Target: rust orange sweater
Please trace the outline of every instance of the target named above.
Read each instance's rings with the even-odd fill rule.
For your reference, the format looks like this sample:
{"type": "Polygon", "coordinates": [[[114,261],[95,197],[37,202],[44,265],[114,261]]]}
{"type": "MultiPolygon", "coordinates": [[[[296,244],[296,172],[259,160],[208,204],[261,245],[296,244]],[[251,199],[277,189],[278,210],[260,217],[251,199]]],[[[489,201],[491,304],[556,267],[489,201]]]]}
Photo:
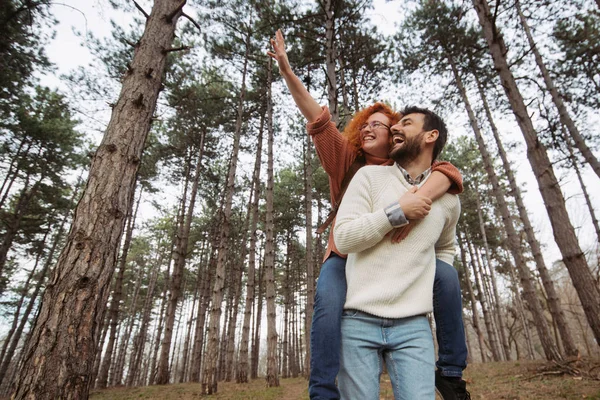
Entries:
{"type": "MultiPolygon", "coordinates": [[[[357,156],[355,148],[344,138],[331,120],[329,109],[324,105],[321,115],[314,121],[307,124],[307,131],[312,138],[320,161],[329,178],[330,196],[333,205],[340,201],[341,184],[345,175],[357,156]]],[[[432,166],[432,171],[438,171],[444,173],[453,183],[448,192],[456,195],[463,192],[462,176],[456,167],[450,163],[435,161],[432,166]]],[[[325,261],[333,251],[343,258],[347,257],[336,248],[333,236],[334,221],[330,227],[328,243],[324,258],[325,261]]],[[[393,165],[393,161],[365,154],[366,165],[393,165]]]]}

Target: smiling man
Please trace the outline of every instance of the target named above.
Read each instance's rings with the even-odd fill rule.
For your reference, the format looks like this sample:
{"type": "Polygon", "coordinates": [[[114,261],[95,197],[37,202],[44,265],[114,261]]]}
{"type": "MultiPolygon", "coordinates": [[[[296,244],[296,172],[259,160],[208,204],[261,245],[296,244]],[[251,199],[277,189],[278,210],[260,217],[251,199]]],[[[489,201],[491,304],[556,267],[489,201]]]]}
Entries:
{"type": "Polygon", "coordinates": [[[446,194],[432,204],[428,215],[416,223],[407,239],[396,245],[383,239],[392,229],[407,224],[403,203],[414,187],[424,183],[429,178],[432,163],[444,147],[448,130],[442,119],[430,110],[411,107],[402,111],[403,118],[392,128],[392,145],[390,156],[396,163],[391,166],[368,166],[359,170],[349,185],[338,212],[334,233],[335,241],[341,252],[349,253],[346,270],[348,288],[342,321],[341,369],[338,377],[342,399],[379,399],[379,377],[385,360],[396,399],[434,399],[434,351],[431,333],[426,314],[433,310],[432,294],[437,258],[449,264],[453,263],[455,230],[461,207],[456,195],[446,194]]]}

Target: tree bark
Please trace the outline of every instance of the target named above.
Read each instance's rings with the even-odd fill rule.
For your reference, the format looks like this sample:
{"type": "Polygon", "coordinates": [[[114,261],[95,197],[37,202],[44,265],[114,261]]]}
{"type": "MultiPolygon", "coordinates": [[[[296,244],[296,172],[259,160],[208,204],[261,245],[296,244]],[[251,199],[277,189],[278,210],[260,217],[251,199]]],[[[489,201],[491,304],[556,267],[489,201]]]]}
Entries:
{"type": "Polygon", "coordinates": [[[577,350],[568,325],[566,321],[559,297],[554,286],[554,283],[547,268],[541,251],[541,247],[537,239],[526,209],[521,193],[503,145],[500,139],[500,135],[495,123],[484,92],[483,87],[477,76],[475,78],[486,115],[494,137],[511,190],[511,193],[515,200],[526,235],[527,241],[529,245],[548,298],[548,306],[551,313],[560,333],[566,356],[573,356],[577,354],[577,350]]]}
{"type": "Polygon", "coordinates": [[[225,270],[227,258],[227,247],[229,240],[233,198],[235,186],[235,178],[237,167],[244,107],[244,101],[246,93],[246,82],[250,48],[246,44],[240,95],[237,110],[238,111],[234,136],[234,140],[227,178],[224,196],[224,204],[219,235],[218,255],[216,269],[214,276],[214,286],[212,290],[212,303],[208,331],[208,347],[202,379],[202,394],[210,395],[217,392],[217,383],[219,343],[219,333],[225,276],[225,270]]]}
{"type": "Polygon", "coordinates": [[[188,250],[189,234],[192,221],[199,184],[201,167],[204,149],[204,143],[206,132],[203,130],[200,143],[197,149],[197,156],[189,203],[187,208],[184,206],[187,195],[187,179],[182,200],[182,216],[185,215],[181,222],[176,239],[176,245],[173,254],[173,273],[171,281],[169,300],[166,314],[165,333],[161,347],[161,353],[159,367],[156,382],[158,384],[167,384],[170,378],[169,365],[169,350],[171,346],[172,334],[173,326],[178,303],[182,293],[182,281],[188,250]]]}
{"type": "MultiPolygon", "coordinates": [[[[307,344],[311,341],[310,334],[312,322],[314,304],[315,288],[314,262],[313,251],[313,240],[312,233],[313,229],[312,220],[312,193],[313,187],[312,150],[311,141],[309,135],[306,135],[306,147],[304,160],[305,170],[305,193],[306,215],[306,261],[307,271],[305,318],[304,330],[307,344]]],[[[310,361],[311,357],[310,350],[310,345],[307,345],[305,358],[306,362],[305,377],[310,376],[310,361]]]]}
{"type": "Polygon", "coordinates": [[[458,241],[460,249],[461,260],[463,267],[463,279],[467,286],[469,292],[471,308],[472,315],[473,327],[477,335],[481,358],[481,362],[485,363],[487,359],[485,355],[485,345],[484,336],[481,327],[477,307],[477,303],[473,289],[468,271],[468,265],[466,256],[466,252],[464,245],[465,240],[460,240],[458,241]]]}
{"type": "Polygon", "coordinates": [[[155,0],[153,9],[147,21],[145,30],[134,53],[130,71],[124,78],[121,93],[115,106],[105,135],[93,159],[86,188],[78,205],[68,239],[43,298],[41,308],[28,346],[25,350],[24,362],[15,386],[14,399],[37,398],[87,399],[90,388],[97,341],[117,255],[118,246],[121,238],[144,145],[160,89],[168,49],[173,41],[175,28],[181,9],[170,20],[166,19],[178,6],[176,0],[155,0]]]}
{"type": "Polygon", "coordinates": [[[516,81],[509,68],[506,56],[507,50],[502,36],[495,25],[495,21],[490,11],[487,0],[472,0],[475,8],[493,59],[495,68],[499,75],[512,109],[527,145],[529,161],[537,180],[542,197],[544,201],[553,230],[554,237],[581,302],[589,324],[594,334],[596,341],[600,343],[600,292],[594,282],[592,274],[584,254],[581,249],[574,229],[567,212],[564,198],[546,150],[537,135],[523,98],[517,86],[516,81]]]}
{"type": "Polygon", "coordinates": [[[266,219],[265,226],[266,230],[265,263],[265,280],[267,312],[267,364],[266,383],[267,387],[279,387],[279,379],[277,373],[277,340],[275,299],[276,295],[274,277],[274,266],[275,256],[274,239],[273,206],[273,190],[274,186],[273,165],[273,129],[272,106],[271,88],[272,78],[271,70],[272,64],[271,57],[268,61],[267,96],[267,149],[268,157],[266,199],[266,219]]]}
{"type": "Polygon", "coordinates": [[[477,211],[480,228],[484,245],[485,255],[487,264],[490,271],[490,275],[496,306],[496,314],[498,321],[498,329],[500,333],[500,337],[504,353],[504,359],[510,362],[511,356],[510,347],[506,337],[504,319],[502,315],[502,307],[497,287],[495,275],[492,264],[485,226],[480,197],[479,193],[475,193],[477,204],[477,211]]]}
{"type": "Polygon", "coordinates": [[[262,154],[262,148],[264,124],[264,114],[261,114],[260,126],[257,141],[257,145],[255,162],[252,181],[252,200],[250,232],[249,255],[246,286],[246,296],[244,314],[244,318],[242,328],[242,336],[240,342],[240,347],[237,377],[237,383],[247,383],[249,372],[249,357],[248,353],[249,345],[250,325],[255,295],[256,255],[258,215],[258,208],[260,196],[260,174],[262,154]]]}
{"type": "Polygon", "coordinates": [[[334,0],[326,0],[324,5],[326,18],[325,23],[326,49],[326,69],[327,89],[329,109],[331,114],[331,119],[336,125],[339,121],[339,113],[337,97],[336,64],[335,30],[334,0]]]}
{"type": "Polygon", "coordinates": [[[479,150],[483,158],[484,166],[500,211],[507,236],[508,246],[518,270],[524,292],[524,296],[529,306],[547,359],[559,361],[563,358],[554,342],[540,302],[531,279],[529,270],[522,255],[521,242],[512,220],[510,211],[507,204],[505,194],[501,188],[482,134],[474,112],[471,106],[461,77],[453,58],[449,55],[448,60],[451,67],[464,104],[468,114],[471,126],[475,135],[479,150]]]}

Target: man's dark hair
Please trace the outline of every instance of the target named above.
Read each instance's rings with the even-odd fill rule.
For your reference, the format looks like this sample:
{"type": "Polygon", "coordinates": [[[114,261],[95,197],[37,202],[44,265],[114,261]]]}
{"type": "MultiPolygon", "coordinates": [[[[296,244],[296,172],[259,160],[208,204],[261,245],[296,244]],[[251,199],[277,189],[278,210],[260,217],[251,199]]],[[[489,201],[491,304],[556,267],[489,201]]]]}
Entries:
{"type": "Polygon", "coordinates": [[[443,149],[446,143],[448,134],[447,127],[443,119],[433,112],[431,110],[414,106],[408,106],[399,112],[404,116],[416,113],[425,115],[423,129],[427,131],[434,130],[438,130],[439,134],[434,146],[433,153],[433,160],[434,162],[443,149]]]}

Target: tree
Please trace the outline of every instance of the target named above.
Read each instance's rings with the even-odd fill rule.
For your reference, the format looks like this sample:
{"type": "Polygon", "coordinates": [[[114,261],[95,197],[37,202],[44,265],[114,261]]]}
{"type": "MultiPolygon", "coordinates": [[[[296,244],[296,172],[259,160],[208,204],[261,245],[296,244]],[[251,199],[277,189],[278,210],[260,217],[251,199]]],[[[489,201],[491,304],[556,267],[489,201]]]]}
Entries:
{"type": "Polygon", "coordinates": [[[150,126],[160,88],[167,56],[171,48],[178,19],[185,4],[171,0],[156,0],[147,21],[146,28],[135,51],[130,70],[123,80],[123,86],[104,137],[92,160],[88,182],[77,208],[65,247],[60,256],[50,283],[44,294],[41,307],[27,347],[24,351],[24,361],[15,386],[14,399],[37,397],[74,399],[87,398],[91,382],[97,342],[117,253],[144,145],[150,126]]]}
{"type": "Polygon", "coordinates": [[[600,294],[595,284],[585,256],[580,247],[574,229],[567,212],[564,198],[562,194],[546,149],[540,141],[514,77],[511,71],[506,57],[507,49],[502,35],[495,24],[495,19],[486,0],[473,0],[473,4],[477,13],[491,55],[512,109],[527,145],[529,161],[537,180],[539,187],[553,230],[554,237],[580,299],[588,321],[594,333],[596,340],[600,342],[600,294]]]}

